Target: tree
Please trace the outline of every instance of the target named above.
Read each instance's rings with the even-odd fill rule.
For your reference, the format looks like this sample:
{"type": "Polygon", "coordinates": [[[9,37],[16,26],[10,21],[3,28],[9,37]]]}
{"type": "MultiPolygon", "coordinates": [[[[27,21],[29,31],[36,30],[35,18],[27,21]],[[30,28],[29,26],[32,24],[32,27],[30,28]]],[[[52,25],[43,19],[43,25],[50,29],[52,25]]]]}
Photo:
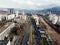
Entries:
{"type": "Polygon", "coordinates": [[[13,27],[11,30],[11,33],[15,35],[17,35],[17,29],[18,31],[17,27],[13,27]]]}

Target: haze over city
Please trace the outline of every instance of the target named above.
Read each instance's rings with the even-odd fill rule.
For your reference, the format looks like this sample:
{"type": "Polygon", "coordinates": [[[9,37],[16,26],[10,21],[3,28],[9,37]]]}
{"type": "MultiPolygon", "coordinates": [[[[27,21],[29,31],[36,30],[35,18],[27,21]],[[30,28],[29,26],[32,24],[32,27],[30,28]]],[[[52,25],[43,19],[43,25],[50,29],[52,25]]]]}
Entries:
{"type": "Polygon", "coordinates": [[[0,0],[0,45],[60,45],[60,0],[0,0]]]}
{"type": "Polygon", "coordinates": [[[27,9],[32,9],[36,10],[37,9],[41,9],[48,8],[56,6],[60,6],[60,0],[0,0],[0,8],[14,8],[27,9]]]}

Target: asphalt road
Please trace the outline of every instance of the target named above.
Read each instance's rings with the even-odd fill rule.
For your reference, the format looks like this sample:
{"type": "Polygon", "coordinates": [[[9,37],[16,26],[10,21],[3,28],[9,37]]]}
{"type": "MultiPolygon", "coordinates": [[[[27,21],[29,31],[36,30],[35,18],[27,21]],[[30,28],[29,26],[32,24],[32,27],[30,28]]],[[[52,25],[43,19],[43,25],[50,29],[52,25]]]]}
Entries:
{"type": "Polygon", "coordinates": [[[29,45],[27,43],[29,39],[29,33],[27,32],[24,37],[22,43],[22,45],[29,45]]]}
{"type": "Polygon", "coordinates": [[[30,32],[30,23],[28,21],[27,26],[27,30],[25,35],[22,41],[22,45],[28,45],[29,38],[30,32]]]}

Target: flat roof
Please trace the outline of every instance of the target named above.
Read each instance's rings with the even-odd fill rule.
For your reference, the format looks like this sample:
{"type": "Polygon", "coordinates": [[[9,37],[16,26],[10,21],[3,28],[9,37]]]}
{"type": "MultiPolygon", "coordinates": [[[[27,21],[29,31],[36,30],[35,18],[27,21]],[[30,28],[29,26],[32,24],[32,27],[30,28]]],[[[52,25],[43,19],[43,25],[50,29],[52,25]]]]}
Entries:
{"type": "Polygon", "coordinates": [[[12,24],[11,22],[8,22],[0,28],[0,34],[2,32],[12,24]]]}

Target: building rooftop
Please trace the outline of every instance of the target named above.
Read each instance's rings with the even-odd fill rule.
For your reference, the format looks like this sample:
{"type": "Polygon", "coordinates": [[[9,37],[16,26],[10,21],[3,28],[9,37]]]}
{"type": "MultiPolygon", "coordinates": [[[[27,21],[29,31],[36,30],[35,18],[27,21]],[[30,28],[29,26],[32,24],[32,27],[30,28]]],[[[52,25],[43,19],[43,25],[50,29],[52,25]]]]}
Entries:
{"type": "Polygon", "coordinates": [[[0,34],[2,32],[7,28],[9,28],[7,27],[11,25],[11,22],[8,22],[0,28],[0,34]]]}

